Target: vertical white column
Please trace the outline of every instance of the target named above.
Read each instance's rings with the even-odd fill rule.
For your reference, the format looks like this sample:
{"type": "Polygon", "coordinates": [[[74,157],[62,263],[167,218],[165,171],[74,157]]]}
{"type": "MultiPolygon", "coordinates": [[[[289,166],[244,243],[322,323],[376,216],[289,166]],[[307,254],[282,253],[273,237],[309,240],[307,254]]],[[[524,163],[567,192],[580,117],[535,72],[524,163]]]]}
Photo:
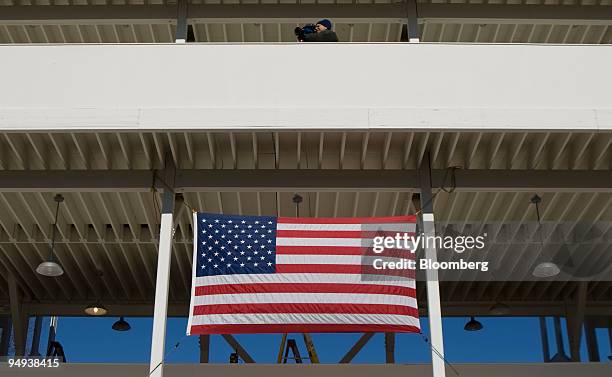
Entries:
{"type": "MultiPolygon", "coordinates": [[[[442,319],[438,274],[437,270],[430,269],[426,271],[426,280],[428,307],[428,312],[430,327],[430,340],[432,348],[432,365],[433,377],[445,377],[445,370],[443,336],[442,319]]],[[[420,194],[423,233],[425,238],[431,237],[435,237],[435,228],[430,173],[429,168],[430,164],[428,153],[424,158],[420,171],[421,195],[420,194]]],[[[435,242],[425,242],[425,257],[433,262],[437,262],[437,252],[435,242]]]]}
{"type": "Polygon", "coordinates": [[[175,169],[171,158],[167,160],[164,185],[158,257],[154,311],[152,335],[151,354],[149,374],[150,377],[163,377],[164,352],[166,331],[167,312],[171,257],[173,230],[174,193],[173,189],[175,169]]]}

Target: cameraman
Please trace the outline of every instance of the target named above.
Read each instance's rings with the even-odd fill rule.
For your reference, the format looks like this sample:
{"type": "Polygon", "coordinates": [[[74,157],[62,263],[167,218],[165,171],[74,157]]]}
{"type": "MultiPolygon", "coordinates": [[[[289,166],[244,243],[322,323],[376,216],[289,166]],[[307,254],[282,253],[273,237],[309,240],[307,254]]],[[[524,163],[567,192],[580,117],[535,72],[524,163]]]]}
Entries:
{"type": "Polygon", "coordinates": [[[296,28],[295,32],[298,37],[298,41],[309,42],[338,42],[338,38],[336,34],[332,29],[332,25],[331,21],[327,19],[324,19],[317,22],[314,29],[314,32],[306,32],[305,28],[296,28]]]}

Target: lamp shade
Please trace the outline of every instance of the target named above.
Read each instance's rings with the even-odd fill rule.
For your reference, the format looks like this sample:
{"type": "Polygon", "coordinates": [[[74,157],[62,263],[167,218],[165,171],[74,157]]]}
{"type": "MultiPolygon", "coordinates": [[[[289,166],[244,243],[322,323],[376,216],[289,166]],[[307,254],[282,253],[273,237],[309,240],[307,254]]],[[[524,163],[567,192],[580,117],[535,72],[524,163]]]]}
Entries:
{"type": "Polygon", "coordinates": [[[482,329],[483,327],[483,325],[473,317],[471,317],[470,321],[468,321],[464,327],[464,330],[467,331],[478,331],[482,329]]]}
{"type": "Polygon", "coordinates": [[[499,302],[497,302],[489,308],[490,315],[491,314],[500,316],[509,314],[510,310],[509,306],[503,303],[499,302]]]}
{"type": "Polygon", "coordinates": [[[112,329],[116,331],[127,331],[131,329],[131,327],[128,322],[124,320],[124,317],[120,317],[121,318],[118,320],[112,325],[112,329]]]}
{"type": "Polygon", "coordinates": [[[85,313],[92,316],[103,316],[103,315],[107,314],[108,310],[102,305],[98,302],[95,303],[87,306],[84,310],[85,313]]]}
{"type": "Polygon", "coordinates": [[[542,262],[535,267],[532,273],[533,277],[543,278],[547,278],[555,276],[560,273],[560,269],[555,263],[551,262],[542,262]]]}
{"type": "Polygon", "coordinates": [[[38,265],[37,269],[36,267],[36,272],[41,275],[51,277],[56,277],[62,275],[64,272],[61,266],[55,262],[51,261],[45,261],[38,265]]]}

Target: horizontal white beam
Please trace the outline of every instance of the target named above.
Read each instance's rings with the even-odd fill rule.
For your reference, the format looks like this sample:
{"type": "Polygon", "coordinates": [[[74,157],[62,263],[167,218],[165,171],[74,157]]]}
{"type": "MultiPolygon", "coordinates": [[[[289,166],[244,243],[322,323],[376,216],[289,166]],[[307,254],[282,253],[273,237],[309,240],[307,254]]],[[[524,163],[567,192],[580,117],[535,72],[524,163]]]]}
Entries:
{"type": "MultiPolygon", "coordinates": [[[[119,108],[92,105],[88,108],[29,108],[27,113],[20,109],[0,107],[0,131],[124,131],[131,130],[164,132],[170,130],[176,131],[199,130],[247,131],[257,130],[264,131],[281,130],[298,131],[302,130],[315,131],[334,129],[346,131],[359,130],[467,131],[532,132],[562,131],[567,132],[587,132],[612,131],[612,109],[601,108],[594,104],[592,108],[583,109],[567,107],[559,108],[484,108],[386,107],[380,106],[348,108],[344,105],[333,108],[321,106],[305,108],[280,106],[276,108],[272,107],[169,107],[119,108]]],[[[258,89],[261,95],[266,95],[264,86],[253,85],[249,88],[258,89]]],[[[396,86],[383,89],[394,93],[396,86]]],[[[512,93],[512,87],[499,85],[512,93]]],[[[346,92],[346,88],[338,88],[337,92],[346,92]]],[[[442,90],[448,90],[442,85],[435,85],[442,90]]],[[[371,97],[381,97],[378,91],[371,97]]],[[[286,95],[304,99],[292,93],[286,95]]],[[[591,87],[595,94],[599,87],[591,87]]],[[[524,105],[535,103],[524,100],[524,105]]],[[[328,103],[337,103],[335,97],[328,103]]],[[[192,84],[184,88],[195,88],[192,84]]],[[[423,83],[431,88],[431,83],[423,83]]],[[[342,102],[352,102],[346,99],[342,102]]]]}
{"type": "MultiPolygon", "coordinates": [[[[189,6],[188,17],[192,22],[222,23],[266,23],[313,21],[324,16],[338,22],[404,22],[407,16],[405,3],[391,4],[249,4],[236,5],[193,4],[189,6]]],[[[489,22],[571,23],[578,24],[609,23],[612,19],[612,14],[608,6],[534,5],[469,4],[418,4],[418,17],[421,22],[432,21],[480,23],[489,22]]],[[[59,6],[36,5],[34,6],[6,6],[0,14],[0,23],[27,24],[72,24],[95,23],[158,23],[175,22],[177,13],[175,5],[155,5],[59,6]]]]}
{"type": "Polygon", "coordinates": [[[609,99],[612,77],[608,63],[612,60],[612,45],[592,46],[528,45],[453,45],[416,43],[376,44],[339,43],[335,44],[292,44],[228,45],[206,44],[134,45],[0,45],[0,130],[13,131],[107,130],[119,132],[157,130],[315,130],[333,129],[354,130],[494,130],[508,132],[562,130],[570,132],[612,131],[612,110],[609,99]],[[300,70],[298,62],[311,61],[314,56],[324,56],[329,63],[324,70],[300,70]],[[321,85],[330,89],[323,95],[303,95],[317,89],[321,85]],[[405,75],[405,68],[408,63],[417,75],[405,75]],[[88,57],[88,64],[81,64],[83,55],[88,57]],[[178,65],[181,70],[167,70],[178,65]],[[408,92],[404,88],[420,88],[408,92]]]}
{"type": "MultiPolygon", "coordinates": [[[[365,191],[393,192],[402,191],[416,192],[420,190],[417,170],[372,170],[302,169],[256,170],[238,169],[234,170],[186,169],[177,171],[175,186],[176,192],[252,192],[365,191]]],[[[517,191],[540,192],[612,192],[612,174],[606,170],[501,170],[459,169],[454,172],[457,191],[478,192],[517,191]]],[[[153,172],[145,170],[56,170],[52,171],[0,171],[0,192],[146,192],[150,190],[153,179],[153,172]]],[[[432,174],[432,188],[449,187],[451,174],[445,169],[433,169],[432,174]]],[[[156,177],[156,188],[164,189],[164,182],[156,177]]]]}

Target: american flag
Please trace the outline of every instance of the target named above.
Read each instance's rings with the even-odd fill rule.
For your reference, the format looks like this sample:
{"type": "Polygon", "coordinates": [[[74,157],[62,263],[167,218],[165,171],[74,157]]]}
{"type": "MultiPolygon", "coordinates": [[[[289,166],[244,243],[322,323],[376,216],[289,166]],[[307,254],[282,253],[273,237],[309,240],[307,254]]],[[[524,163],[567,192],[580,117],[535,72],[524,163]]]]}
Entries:
{"type": "MultiPolygon", "coordinates": [[[[194,248],[191,301],[187,334],[271,333],[300,332],[420,332],[414,273],[373,269],[372,258],[385,258],[385,254],[372,254],[373,237],[401,234],[415,234],[415,216],[356,218],[294,218],[255,216],[243,216],[197,213],[194,217],[194,248]]],[[[413,258],[413,254],[403,248],[403,258],[413,258]]],[[[397,248],[393,257],[398,257],[397,248]]]]}

